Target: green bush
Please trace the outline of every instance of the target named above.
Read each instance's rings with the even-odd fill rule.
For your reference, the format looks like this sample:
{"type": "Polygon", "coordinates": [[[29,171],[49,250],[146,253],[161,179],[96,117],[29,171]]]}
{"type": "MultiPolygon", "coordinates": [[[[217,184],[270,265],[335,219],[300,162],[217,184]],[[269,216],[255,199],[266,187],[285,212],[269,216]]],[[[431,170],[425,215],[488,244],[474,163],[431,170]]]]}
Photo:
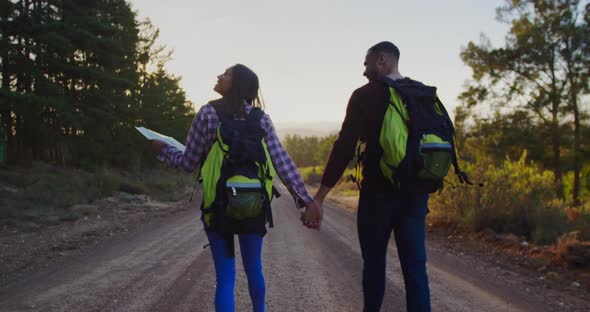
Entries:
{"type": "Polygon", "coordinates": [[[109,196],[118,191],[121,185],[121,177],[109,172],[102,172],[96,175],[96,183],[98,187],[101,196],[109,196]]]}
{"type": "MultiPolygon", "coordinates": [[[[579,198],[581,202],[586,202],[590,200],[590,165],[588,165],[583,167],[580,173],[580,191],[579,198]]],[[[566,172],[563,177],[563,189],[565,198],[573,198],[574,175],[572,171],[566,172]]]]}
{"type": "MultiPolygon", "coordinates": [[[[319,185],[324,171],[324,166],[310,166],[306,167],[298,168],[299,173],[306,184],[311,185],[319,185]]],[[[337,184],[335,188],[340,191],[351,191],[358,190],[356,183],[352,182],[350,176],[355,174],[355,170],[347,168],[344,172],[341,179],[337,184]]]]}
{"type": "Polygon", "coordinates": [[[324,168],[320,166],[309,166],[311,167],[306,167],[300,168],[298,169],[301,175],[304,182],[309,185],[317,185],[321,182],[321,178],[323,173],[324,168]]]}
{"type": "Polygon", "coordinates": [[[519,236],[524,236],[535,242],[544,244],[553,242],[558,236],[571,230],[574,226],[567,218],[565,211],[566,206],[556,195],[552,172],[540,169],[537,165],[526,161],[526,150],[517,162],[507,158],[501,166],[494,166],[491,162],[479,161],[477,165],[466,163],[463,165],[473,181],[484,183],[484,187],[470,187],[461,185],[454,189],[447,186],[441,195],[431,197],[430,206],[433,217],[464,224],[478,231],[488,228],[500,233],[512,233],[519,236]]]}
{"type": "Polygon", "coordinates": [[[576,213],[572,220],[574,222],[576,230],[580,230],[580,239],[587,241],[590,241],[590,201],[586,201],[582,206],[575,209],[576,213]]]}

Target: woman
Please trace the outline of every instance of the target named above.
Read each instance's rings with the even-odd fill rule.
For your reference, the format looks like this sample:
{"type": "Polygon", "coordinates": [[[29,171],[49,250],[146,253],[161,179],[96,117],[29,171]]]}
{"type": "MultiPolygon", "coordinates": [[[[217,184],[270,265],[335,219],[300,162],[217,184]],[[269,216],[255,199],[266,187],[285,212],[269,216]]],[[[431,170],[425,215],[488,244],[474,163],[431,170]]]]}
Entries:
{"type": "MultiPolygon", "coordinates": [[[[214,90],[223,97],[202,107],[197,114],[190,129],[186,143],[186,149],[184,153],[160,141],[152,141],[152,149],[158,153],[159,159],[174,167],[179,167],[191,173],[201,161],[210,151],[216,139],[216,128],[220,119],[213,105],[222,106],[237,118],[243,118],[254,107],[263,108],[258,96],[259,84],[257,75],[246,66],[238,64],[227,69],[223,74],[219,75],[214,90]]],[[[278,175],[298,204],[303,202],[307,208],[301,219],[304,224],[310,228],[319,229],[322,215],[322,208],[313,199],[306,189],[302,179],[293,162],[279,141],[269,116],[265,114],[260,122],[262,128],[266,134],[264,138],[270,157],[278,175]]],[[[216,311],[234,311],[235,258],[225,252],[228,248],[232,248],[234,242],[229,242],[214,230],[206,231],[215,265],[217,284],[215,298],[216,311]]],[[[239,243],[254,311],[265,311],[265,285],[261,263],[261,257],[263,237],[256,234],[239,234],[239,243]]]]}

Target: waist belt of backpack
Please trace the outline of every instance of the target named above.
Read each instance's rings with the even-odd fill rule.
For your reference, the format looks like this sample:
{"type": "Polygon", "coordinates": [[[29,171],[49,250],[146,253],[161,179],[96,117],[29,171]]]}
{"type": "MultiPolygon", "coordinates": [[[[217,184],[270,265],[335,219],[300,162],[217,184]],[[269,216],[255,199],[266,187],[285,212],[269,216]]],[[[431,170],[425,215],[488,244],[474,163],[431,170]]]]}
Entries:
{"type": "MultiPolygon", "coordinates": [[[[264,169],[265,171],[264,176],[266,177],[260,179],[260,182],[262,186],[263,192],[263,208],[265,216],[270,228],[274,227],[274,223],[270,203],[271,199],[270,199],[266,190],[266,182],[265,178],[270,175],[269,170],[269,169],[266,165],[264,169]]],[[[274,186],[273,184],[272,189],[272,191],[273,195],[278,192],[274,186]]]]}
{"type": "Polygon", "coordinates": [[[270,201],[267,200],[266,204],[265,205],[266,215],[269,226],[269,228],[273,228],[274,227],[274,223],[272,213],[271,204],[270,206],[270,201]]]}
{"type": "Polygon", "coordinates": [[[281,195],[277,188],[273,185],[272,188],[272,193],[274,197],[279,198],[281,197],[281,195]]]}

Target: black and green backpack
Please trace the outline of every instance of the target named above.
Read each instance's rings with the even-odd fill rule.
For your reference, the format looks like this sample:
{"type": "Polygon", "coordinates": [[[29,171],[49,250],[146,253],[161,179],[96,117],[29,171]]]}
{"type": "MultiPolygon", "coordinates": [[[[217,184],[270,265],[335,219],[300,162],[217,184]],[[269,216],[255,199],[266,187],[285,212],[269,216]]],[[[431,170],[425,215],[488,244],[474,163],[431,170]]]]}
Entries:
{"type": "Polygon", "coordinates": [[[273,180],[275,172],[264,138],[266,134],[259,123],[265,114],[260,108],[252,108],[245,119],[234,119],[233,115],[227,112],[222,103],[213,104],[219,119],[216,134],[216,139],[203,164],[201,171],[203,187],[202,219],[207,230],[215,231],[232,242],[234,234],[258,234],[262,236],[266,233],[266,224],[272,227],[272,216],[270,204],[273,197],[273,180]]]}
{"type": "Polygon", "coordinates": [[[461,183],[472,184],[465,173],[461,171],[458,164],[454,139],[454,129],[453,124],[444,106],[436,95],[436,88],[428,86],[408,78],[393,80],[386,78],[385,82],[389,87],[390,96],[389,103],[382,125],[379,142],[383,152],[380,162],[380,170],[396,189],[408,192],[419,193],[430,193],[442,190],[444,180],[452,164],[461,183]]]}

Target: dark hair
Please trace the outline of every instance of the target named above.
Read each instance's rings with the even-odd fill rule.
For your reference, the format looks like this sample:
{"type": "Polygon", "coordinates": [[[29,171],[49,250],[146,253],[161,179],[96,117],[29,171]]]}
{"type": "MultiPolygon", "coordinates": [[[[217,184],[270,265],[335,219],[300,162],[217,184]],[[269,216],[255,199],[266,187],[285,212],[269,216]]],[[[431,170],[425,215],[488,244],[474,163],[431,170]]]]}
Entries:
{"type": "Polygon", "coordinates": [[[383,42],[378,43],[371,47],[368,51],[368,53],[375,53],[380,52],[392,55],[394,56],[397,62],[399,62],[400,54],[400,52],[398,48],[392,43],[387,41],[383,41],[383,42]]]}
{"type": "Polygon", "coordinates": [[[233,77],[232,82],[232,86],[228,94],[223,97],[227,104],[230,111],[235,115],[241,117],[245,117],[244,102],[245,101],[253,105],[254,107],[263,108],[263,104],[259,95],[259,83],[258,76],[249,68],[241,64],[236,64],[232,69],[233,77]]]}

